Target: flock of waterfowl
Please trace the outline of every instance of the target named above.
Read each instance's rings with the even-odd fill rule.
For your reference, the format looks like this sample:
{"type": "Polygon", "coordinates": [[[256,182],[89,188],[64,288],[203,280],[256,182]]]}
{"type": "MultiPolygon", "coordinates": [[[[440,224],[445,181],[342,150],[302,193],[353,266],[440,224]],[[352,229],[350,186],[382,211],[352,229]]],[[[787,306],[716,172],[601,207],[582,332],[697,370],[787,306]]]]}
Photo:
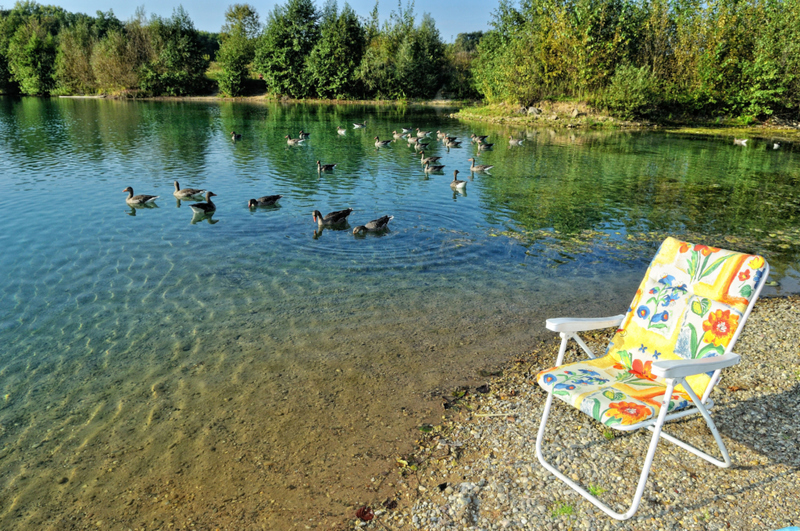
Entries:
{"type": "MultiPolygon", "coordinates": [[[[403,128],[401,133],[392,131],[393,140],[381,140],[378,136],[374,137],[376,148],[386,147],[393,141],[407,138],[408,144],[419,151],[424,173],[431,173],[443,170],[444,164],[434,164],[443,158],[436,156],[425,157],[425,150],[431,143],[423,141],[431,135],[433,131],[423,131],[418,128],[414,131],[410,128],[403,128]]],[[[189,206],[196,215],[211,216],[216,212],[216,206],[211,199],[217,194],[203,189],[187,188],[180,188],[178,181],[174,181],[175,190],[173,194],[178,200],[200,201],[189,206]]],[[[347,209],[331,212],[324,216],[318,210],[314,210],[313,217],[319,228],[344,226],[353,209],[347,209]]],[[[362,225],[356,226],[353,230],[353,234],[382,231],[388,228],[388,223],[394,216],[386,215],[362,225]]],[[[133,188],[129,186],[122,191],[129,193],[125,203],[133,207],[150,206],[159,196],[143,194],[134,195],[133,188]]],[[[275,205],[283,196],[279,195],[270,195],[248,200],[248,208],[266,207],[275,205]]],[[[436,131],[437,137],[448,149],[458,147],[462,144],[457,138],[440,131],[436,131]]],[[[471,141],[479,151],[490,150],[494,144],[486,142],[487,137],[471,134],[471,141]]],[[[286,134],[287,145],[292,146],[302,145],[311,135],[301,130],[296,139],[286,134]]],[[[465,189],[467,182],[458,179],[459,169],[453,171],[453,179],[450,184],[451,189],[461,191],[465,189]]],[[[470,172],[488,172],[494,165],[475,164],[475,158],[470,157],[470,172]]],[[[316,160],[318,173],[333,171],[337,164],[323,164],[316,160]]],[[[510,137],[509,146],[520,146],[523,140],[510,137]]],[[[242,139],[242,134],[231,131],[231,139],[235,142],[242,139]]],[[[352,124],[354,128],[361,129],[366,127],[366,122],[352,124]]],[[[337,131],[340,135],[346,134],[346,129],[338,126],[337,131]]]]}

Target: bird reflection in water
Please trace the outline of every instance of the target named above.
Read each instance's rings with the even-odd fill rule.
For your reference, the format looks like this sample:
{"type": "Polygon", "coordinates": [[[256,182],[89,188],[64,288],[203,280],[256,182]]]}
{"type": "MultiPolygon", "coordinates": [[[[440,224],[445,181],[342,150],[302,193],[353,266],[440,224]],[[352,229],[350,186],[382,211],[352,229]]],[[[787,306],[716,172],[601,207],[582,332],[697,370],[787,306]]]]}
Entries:
{"type": "Polygon", "coordinates": [[[127,204],[129,210],[125,213],[130,216],[136,216],[138,210],[155,209],[160,208],[154,203],[147,203],[143,204],[127,204]]]}
{"type": "Polygon", "coordinates": [[[215,224],[220,221],[213,218],[214,213],[206,214],[195,212],[192,218],[190,223],[193,225],[199,223],[203,221],[207,221],[211,225],[215,224]]]}

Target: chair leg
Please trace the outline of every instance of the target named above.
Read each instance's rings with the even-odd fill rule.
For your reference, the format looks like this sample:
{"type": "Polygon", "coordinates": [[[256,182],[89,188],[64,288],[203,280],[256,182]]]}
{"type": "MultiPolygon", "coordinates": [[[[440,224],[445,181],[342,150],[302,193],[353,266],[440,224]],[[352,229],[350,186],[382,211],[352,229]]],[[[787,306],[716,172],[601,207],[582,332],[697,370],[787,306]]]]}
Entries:
{"type": "Polygon", "coordinates": [[[549,392],[536,441],[536,455],[543,467],[552,473],[578,493],[611,517],[617,520],[626,520],[632,517],[638,509],[644,490],[668,408],[668,402],[674,389],[675,381],[669,381],[665,395],[667,403],[661,407],[658,418],[653,428],[653,433],[634,497],[630,508],[624,513],[617,512],[612,509],[545,460],[542,450],[542,445],[546,424],[552,404],[554,395],[549,392]]]}

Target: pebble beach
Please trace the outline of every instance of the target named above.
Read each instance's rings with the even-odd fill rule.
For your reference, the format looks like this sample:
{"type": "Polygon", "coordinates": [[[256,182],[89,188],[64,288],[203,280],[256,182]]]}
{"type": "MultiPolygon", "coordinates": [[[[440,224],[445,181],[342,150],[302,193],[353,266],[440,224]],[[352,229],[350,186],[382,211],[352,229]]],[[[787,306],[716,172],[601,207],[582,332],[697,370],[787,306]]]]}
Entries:
{"type": "MultiPolygon", "coordinates": [[[[663,440],[659,443],[641,505],[632,519],[619,523],[601,512],[541,467],[535,455],[535,440],[546,395],[535,382],[537,372],[554,364],[559,343],[556,335],[496,370],[487,372],[485,385],[457,390],[442,396],[442,424],[422,426],[415,454],[399,458],[396,480],[397,496],[381,504],[365,507],[347,523],[347,529],[434,530],[498,530],[502,529],[591,530],[661,530],[700,529],[773,530],[800,524],[800,300],[800,296],[759,299],[734,350],[742,356],[742,363],[726,371],[711,396],[715,404],[711,412],[734,463],[729,469],[718,468],[663,440]]],[[[551,462],[620,512],[626,510],[630,503],[650,439],[650,431],[623,432],[604,430],[599,423],[556,400],[545,438],[545,453],[551,462]]],[[[669,423],[664,430],[714,455],[718,451],[700,415],[669,423]]],[[[583,335],[595,352],[603,352],[613,330],[583,335]]],[[[573,342],[565,361],[581,359],[573,342]]]]}

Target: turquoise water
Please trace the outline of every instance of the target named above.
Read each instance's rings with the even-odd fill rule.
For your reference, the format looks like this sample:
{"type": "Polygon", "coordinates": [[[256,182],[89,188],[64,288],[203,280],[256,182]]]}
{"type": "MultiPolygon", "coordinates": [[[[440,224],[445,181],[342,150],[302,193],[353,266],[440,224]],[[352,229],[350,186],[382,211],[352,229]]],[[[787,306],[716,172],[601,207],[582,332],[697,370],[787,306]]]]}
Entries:
{"type": "MultiPolygon", "coordinates": [[[[791,144],[774,151],[770,142],[755,140],[745,149],[728,139],[648,133],[575,133],[463,124],[447,117],[451,109],[347,106],[1,98],[0,103],[0,204],[4,224],[0,245],[0,524],[35,528],[96,519],[133,525],[143,513],[168,522],[163,506],[155,509],[140,501],[150,493],[203,491],[170,515],[198,515],[246,484],[253,518],[277,528],[335,520],[376,492],[364,486],[412,445],[416,425],[439,417],[435,397],[456,385],[476,381],[477,369],[504,362],[544,338],[543,319],[554,315],[622,313],[658,244],[667,234],[767,256],[774,271],[765,295],[800,293],[800,155],[791,144]],[[466,141],[450,151],[430,136],[428,153],[443,157],[444,173],[427,175],[405,139],[376,150],[373,137],[387,139],[402,126],[445,131],[466,141]],[[216,192],[217,213],[201,220],[172,196],[174,182],[216,192]],[[468,173],[472,131],[490,135],[497,145],[477,162],[495,165],[490,175],[468,173]],[[349,229],[316,231],[311,211],[328,212],[353,207],[349,229]],[[386,214],[394,216],[386,233],[354,237],[351,228],[386,214]],[[138,193],[160,195],[153,208],[129,208],[122,190],[129,185],[138,193]],[[282,193],[278,206],[250,211],[247,199],[282,193]],[[302,130],[312,133],[304,146],[289,147],[282,137],[302,130]],[[450,190],[453,168],[469,183],[464,194],[450,190]],[[315,160],[339,165],[330,173],[317,174],[315,160]],[[526,139],[521,147],[507,146],[511,133],[526,139]],[[325,505],[325,516],[295,511],[325,505]],[[367,120],[367,129],[353,129],[352,123],[367,120]]],[[[219,506],[205,521],[227,523],[219,506]]]]}

